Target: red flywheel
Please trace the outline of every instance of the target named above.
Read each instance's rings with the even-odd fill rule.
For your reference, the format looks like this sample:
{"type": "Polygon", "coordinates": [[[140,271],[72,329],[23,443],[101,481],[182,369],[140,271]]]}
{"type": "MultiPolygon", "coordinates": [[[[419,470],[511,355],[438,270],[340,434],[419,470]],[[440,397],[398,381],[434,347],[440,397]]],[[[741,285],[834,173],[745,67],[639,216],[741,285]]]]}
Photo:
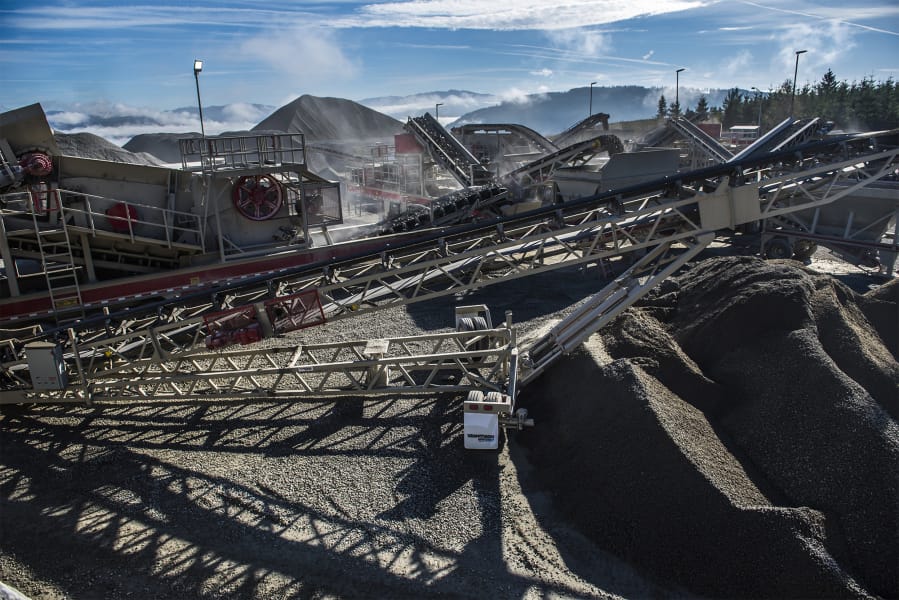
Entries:
{"type": "Polygon", "coordinates": [[[249,176],[241,176],[237,181],[233,190],[233,199],[235,207],[245,217],[251,220],[260,221],[266,220],[275,216],[283,203],[282,189],[280,183],[270,175],[251,175],[249,176]]]}

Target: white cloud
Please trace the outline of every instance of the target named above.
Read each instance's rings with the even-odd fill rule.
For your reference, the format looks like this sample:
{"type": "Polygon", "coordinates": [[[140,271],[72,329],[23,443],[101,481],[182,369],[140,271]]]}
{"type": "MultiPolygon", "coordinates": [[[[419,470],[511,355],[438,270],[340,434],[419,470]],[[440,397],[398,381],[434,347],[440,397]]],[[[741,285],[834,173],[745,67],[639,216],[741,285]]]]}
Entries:
{"type": "Polygon", "coordinates": [[[312,27],[297,26],[273,31],[265,31],[243,43],[241,49],[242,53],[260,60],[270,65],[285,75],[299,77],[326,77],[331,80],[338,79],[352,79],[358,70],[355,64],[346,57],[341,49],[333,32],[312,27]]]}
{"type": "Polygon", "coordinates": [[[545,97],[545,86],[541,86],[539,93],[523,90],[516,87],[510,88],[498,94],[500,101],[505,102],[522,105],[537,101],[545,97]]]}
{"type": "MultiPolygon", "coordinates": [[[[133,106],[119,103],[96,102],[92,103],[77,103],[60,112],[54,112],[48,115],[48,120],[54,129],[67,133],[88,132],[102,137],[118,145],[123,145],[136,135],[154,133],[184,133],[200,131],[197,113],[186,111],[161,111],[153,108],[133,106]]],[[[204,109],[204,124],[207,134],[216,135],[226,131],[250,130],[269,113],[269,109],[242,103],[222,107],[220,115],[204,109]]]]}
{"type": "MultiPolygon", "coordinates": [[[[899,32],[863,24],[859,21],[870,21],[881,23],[899,16],[899,6],[894,3],[880,4],[865,6],[853,2],[850,11],[845,4],[836,3],[832,6],[825,6],[816,3],[806,10],[799,10],[792,8],[783,8],[744,0],[745,4],[764,10],[795,15],[806,18],[837,22],[848,27],[857,28],[892,35],[899,36],[899,32]],[[847,14],[852,17],[852,21],[845,20],[847,14]]],[[[791,26],[796,21],[791,21],[791,26]]]]}
{"type": "Polygon", "coordinates": [[[333,21],[334,25],[340,27],[423,27],[453,29],[537,30],[568,29],[607,24],[638,17],[664,14],[697,8],[714,3],[710,0],[497,0],[490,2],[479,0],[410,0],[374,3],[363,6],[358,14],[333,21]]]}
{"type": "Polygon", "coordinates": [[[260,110],[259,106],[248,103],[234,103],[224,107],[222,111],[228,122],[257,123],[269,115],[267,110],[260,110]]]}
{"type": "Polygon", "coordinates": [[[854,38],[858,30],[840,20],[797,23],[779,32],[777,38],[782,44],[775,57],[772,69],[782,73],[789,73],[791,78],[796,65],[796,50],[808,50],[800,58],[800,72],[797,79],[800,83],[807,80],[814,80],[839,59],[842,55],[856,46],[854,38]],[[802,75],[814,72],[815,76],[802,75]]]}
{"type": "Polygon", "coordinates": [[[268,8],[236,8],[220,4],[180,6],[171,4],[143,4],[127,3],[117,6],[85,6],[81,4],[72,3],[65,5],[27,5],[8,11],[7,23],[22,29],[63,30],[97,30],[108,29],[121,30],[133,28],[189,26],[194,29],[199,26],[226,26],[259,28],[289,18],[293,20],[310,17],[310,14],[301,14],[294,10],[284,11],[268,8]]]}
{"type": "Polygon", "coordinates": [[[436,103],[441,103],[440,112],[442,121],[444,116],[455,118],[463,114],[501,102],[498,98],[491,96],[461,93],[457,94],[418,94],[409,96],[364,102],[366,106],[403,121],[410,116],[416,116],[428,112],[434,113],[436,103]]]}
{"type": "Polygon", "coordinates": [[[551,77],[553,74],[553,70],[546,68],[536,71],[530,71],[530,75],[545,77],[551,77]]]}
{"type": "Polygon", "coordinates": [[[751,52],[745,49],[740,51],[735,55],[724,58],[721,67],[721,72],[729,74],[732,81],[740,81],[746,79],[740,75],[753,67],[754,58],[751,52]]]}
{"type": "Polygon", "coordinates": [[[597,57],[607,51],[609,45],[607,36],[598,31],[582,28],[572,28],[570,29],[553,29],[546,32],[547,37],[557,46],[564,49],[586,57],[597,57]]]}
{"type": "Polygon", "coordinates": [[[654,50],[650,50],[649,52],[642,56],[642,59],[645,60],[649,60],[654,54],[654,50]]]}

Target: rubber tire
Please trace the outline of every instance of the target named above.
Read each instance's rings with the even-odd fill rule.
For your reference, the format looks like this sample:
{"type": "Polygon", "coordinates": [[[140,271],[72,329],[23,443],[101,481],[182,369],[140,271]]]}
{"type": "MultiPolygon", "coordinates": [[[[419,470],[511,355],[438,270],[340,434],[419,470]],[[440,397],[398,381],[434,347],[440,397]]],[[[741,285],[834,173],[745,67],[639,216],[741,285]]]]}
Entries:
{"type": "Polygon", "coordinates": [[[775,237],[767,242],[764,249],[765,259],[789,259],[793,254],[792,249],[787,239],[782,237],[775,237]]]}

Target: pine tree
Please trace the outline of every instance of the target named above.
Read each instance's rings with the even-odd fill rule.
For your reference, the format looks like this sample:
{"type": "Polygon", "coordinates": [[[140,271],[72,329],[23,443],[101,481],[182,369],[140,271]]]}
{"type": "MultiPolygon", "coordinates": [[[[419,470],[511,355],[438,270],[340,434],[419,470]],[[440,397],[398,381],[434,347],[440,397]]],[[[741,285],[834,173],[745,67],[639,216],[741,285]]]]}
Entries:
{"type": "Polygon", "coordinates": [[[701,117],[699,118],[705,119],[709,112],[709,108],[707,100],[705,96],[701,95],[698,101],[695,112],[701,117]]]}
{"type": "Polygon", "coordinates": [[[657,117],[662,118],[667,115],[667,103],[664,95],[661,95],[658,104],[658,110],[657,117]]]}
{"type": "Polygon", "coordinates": [[[669,109],[669,113],[671,117],[675,118],[679,117],[681,112],[679,102],[675,101],[669,109]]]}
{"type": "Polygon", "coordinates": [[[727,129],[740,122],[742,116],[743,106],[742,108],[743,100],[742,95],[737,87],[729,90],[723,102],[723,115],[722,124],[723,128],[727,129]]]}

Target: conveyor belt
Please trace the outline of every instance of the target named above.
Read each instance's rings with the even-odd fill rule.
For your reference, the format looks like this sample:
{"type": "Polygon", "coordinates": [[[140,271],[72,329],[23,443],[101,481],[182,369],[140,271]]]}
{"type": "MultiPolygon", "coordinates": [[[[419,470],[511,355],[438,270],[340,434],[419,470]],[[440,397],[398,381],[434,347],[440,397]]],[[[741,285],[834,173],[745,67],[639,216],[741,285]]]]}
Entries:
{"type": "Polygon", "coordinates": [[[487,184],[493,177],[489,170],[485,167],[459,142],[440,125],[428,112],[424,116],[409,119],[405,128],[412,133],[423,147],[427,148],[435,160],[456,178],[459,183],[466,187],[487,184]]]}
{"type": "MultiPolygon", "coordinates": [[[[678,244],[720,229],[827,204],[881,178],[895,168],[899,148],[896,130],[887,134],[848,136],[825,142],[817,142],[739,165],[725,164],[665,178],[510,217],[436,231],[378,251],[288,270],[275,277],[268,276],[218,288],[213,298],[207,292],[87,320],[70,331],[44,332],[45,340],[69,336],[63,346],[72,364],[71,372],[84,375],[128,364],[137,357],[171,356],[201,347],[206,334],[204,314],[228,309],[239,310],[305,293],[316,299],[326,320],[347,318],[373,310],[430,299],[544,271],[585,264],[612,261],[665,244],[678,244]],[[743,179],[743,171],[754,173],[743,179]]],[[[20,357],[0,365],[3,390],[30,388],[27,362],[20,357]]]]}

